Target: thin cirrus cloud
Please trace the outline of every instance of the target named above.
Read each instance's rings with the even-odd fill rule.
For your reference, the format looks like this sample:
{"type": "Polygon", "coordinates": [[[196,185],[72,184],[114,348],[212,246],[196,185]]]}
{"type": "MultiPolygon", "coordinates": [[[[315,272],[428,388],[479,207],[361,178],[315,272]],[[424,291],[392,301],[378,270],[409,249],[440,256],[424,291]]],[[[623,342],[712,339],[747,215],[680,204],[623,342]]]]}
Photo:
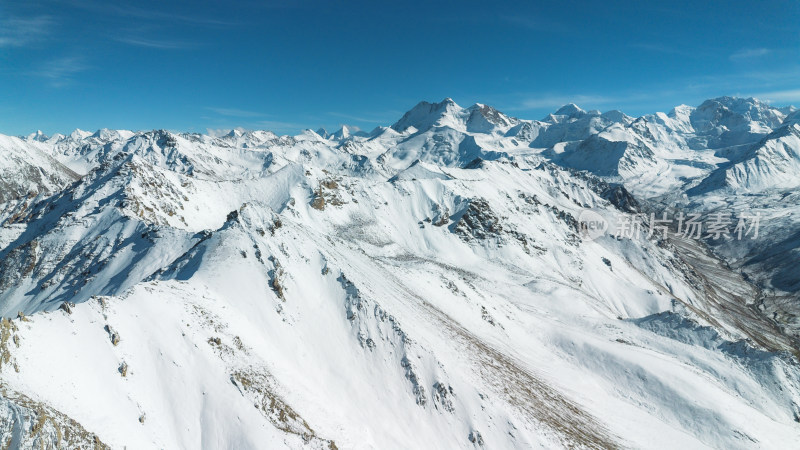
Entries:
{"type": "Polygon", "coordinates": [[[297,123],[267,120],[256,122],[257,128],[271,131],[279,133],[283,133],[285,132],[289,133],[298,130],[307,128],[305,125],[297,123]]]}
{"type": "Polygon", "coordinates": [[[118,42],[129,45],[147,48],[165,50],[179,50],[192,48],[196,45],[190,43],[181,41],[163,40],[132,37],[123,37],[114,39],[118,42]]]}
{"type": "Polygon", "coordinates": [[[524,28],[529,30],[538,31],[561,32],[569,31],[569,27],[559,22],[549,19],[545,20],[541,18],[532,16],[508,15],[500,15],[499,19],[507,24],[524,28]]]}
{"type": "MultiPolygon", "coordinates": [[[[293,132],[307,127],[302,124],[292,122],[278,121],[269,119],[269,115],[259,112],[235,108],[213,107],[205,107],[206,110],[210,111],[223,118],[222,122],[238,122],[239,125],[244,125],[246,128],[239,127],[234,129],[252,129],[267,130],[279,133],[286,132],[293,132]]],[[[216,130],[224,130],[227,128],[217,126],[216,130]]],[[[206,117],[205,120],[211,120],[211,118],[206,117]]]]}
{"type": "Polygon", "coordinates": [[[74,83],[74,76],[79,73],[89,69],[83,58],[75,56],[68,56],[48,60],[37,69],[33,71],[33,75],[46,79],[51,87],[63,87],[74,83]]]}
{"type": "Polygon", "coordinates": [[[779,103],[800,102],[800,89],[788,89],[786,90],[781,90],[766,92],[755,93],[752,96],[771,103],[779,103]]]}
{"type": "MultiPolygon", "coordinates": [[[[391,122],[388,119],[376,117],[369,117],[357,116],[346,114],[334,112],[328,112],[330,116],[358,122],[370,123],[377,124],[383,124],[391,122]]],[[[392,112],[392,114],[397,114],[396,112],[392,112]]]]}
{"type": "Polygon", "coordinates": [[[658,43],[639,42],[637,43],[632,43],[628,45],[629,48],[641,50],[647,52],[693,58],[700,58],[707,57],[709,51],[702,49],[696,47],[690,50],[671,45],[666,45],[658,43]]]}
{"type": "Polygon", "coordinates": [[[130,6],[116,5],[108,5],[110,12],[123,17],[129,18],[133,17],[151,21],[163,21],[171,23],[180,22],[185,24],[212,27],[226,27],[236,25],[234,22],[214,18],[181,14],[167,13],[154,10],[143,9],[130,6]]]}
{"type": "Polygon", "coordinates": [[[569,103],[574,103],[580,105],[605,105],[617,103],[620,99],[602,96],[592,95],[582,95],[564,96],[558,95],[556,96],[534,96],[522,101],[518,106],[508,109],[513,110],[530,110],[546,108],[559,107],[569,103]]]}
{"type": "Polygon", "coordinates": [[[54,20],[49,16],[39,16],[26,18],[20,17],[9,16],[0,18],[0,48],[5,47],[23,47],[41,40],[45,38],[52,26],[54,20]]]}
{"type": "Polygon", "coordinates": [[[745,48],[731,54],[729,58],[733,61],[745,60],[763,57],[773,53],[773,50],[765,48],[745,48]]]}
{"type": "Polygon", "coordinates": [[[265,114],[253,111],[246,110],[233,108],[210,107],[206,107],[206,109],[215,113],[221,116],[237,118],[251,118],[264,117],[265,114]]]}
{"type": "Polygon", "coordinates": [[[113,2],[90,0],[73,0],[70,6],[95,13],[99,12],[107,15],[111,15],[127,19],[132,18],[152,23],[157,22],[166,23],[172,25],[177,23],[207,27],[227,27],[237,25],[237,22],[220,19],[215,17],[206,17],[195,15],[179,13],[174,11],[163,11],[151,8],[142,8],[129,5],[117,4],[113,2]]]}
{"type": "Polygon", "coordinates": [[[224,136],[234,130],[242,132],[250,130],[259,130],[270,131],[277,134],[291,134],[299,130],[308,128],[299,123],[265,120],[246,124],[245,128],[244,126],[227,127],[223,126],[211,128],[206,128],[206,132],[209,136],[216,137],[224,136]]]}

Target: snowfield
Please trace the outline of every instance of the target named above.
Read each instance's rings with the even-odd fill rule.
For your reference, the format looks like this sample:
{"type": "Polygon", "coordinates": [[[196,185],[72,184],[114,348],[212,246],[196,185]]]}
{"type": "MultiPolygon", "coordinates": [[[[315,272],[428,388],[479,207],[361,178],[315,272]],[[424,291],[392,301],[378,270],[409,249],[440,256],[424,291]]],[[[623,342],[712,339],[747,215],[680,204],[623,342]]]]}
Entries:
{"type": "Polygon", "coordinates": [[[797,194],[800,141],[794,108],[777,109],[756,100],[725,97],[639,118],[566,106],[542,120],[518,120],[481,103],[464,109],[451,100],[417,105],[393,125],[367,132],[345,127],[334,133],[308,130],[295,137],[239,129],[223,136],[153,131],[76,131],[67,136],[0,137],[0,350],[0,444],[14,448],[278,448],[353,449],[461,448],[794,448],[800,440],[800,349],[797,194]],[[764,214],[763,240],[693,240],[664,234],[588,239],[577,220],[589,208],[612,224],[635,214],[679,210],[708,213],[726,208],[750,209],[764,214]]]}

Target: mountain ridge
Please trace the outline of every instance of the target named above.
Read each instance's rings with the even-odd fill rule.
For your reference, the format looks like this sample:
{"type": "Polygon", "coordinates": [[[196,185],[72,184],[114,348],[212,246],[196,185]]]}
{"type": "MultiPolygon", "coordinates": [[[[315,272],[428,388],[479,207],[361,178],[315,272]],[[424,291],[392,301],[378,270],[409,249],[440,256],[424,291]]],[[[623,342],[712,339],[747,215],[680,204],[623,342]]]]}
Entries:
{"type": "MultiPolygon", "coordinates": [[[[36,414],[22,396],[41,402],[47,432],[21,428],[21,438],[55,446],[64,425],[113,448],[181,448],[234,443],[241,448],[257,448],[265,442],[288,448],[657,447],[662,444],[712,448],[788,447],[797,441],[800,416],[800,333],[795,286],[798,223],[792,188],[773,175],[793,170],[787,159],[798,146],[796,116],[749,99],[722,98],[706,104],[700,114],[690,107],[634,118],[617,111],[585,111],[571,104],[542,120],[517,119],[480,103],[463,109],[452,100],[418,104],[391,126],[364,133],[345,126],[335,133],[308,130],[294,136],[238,129],[212,135],[154,130],[134,133],[116,130],[0,139],[0,154],[16,154],[44,180],[70,169],[74,176],[38,184],[27,176],[10,180],[16,193],[0,203],[0,413],[15,410],[24,422],[36,414]],[[729,209],[765,213],[762,240],[693,239],[666,231],[648,232],[651,218],[666,212],[713,214],[729,209]],[[609,224],[635,221],[641,234],[589,236],[582,227],[587,211],[609,224]],[[708,180],[751,160],[754,168],[738,185],[708,185],[708,180]]],[[[17,432],[0,427],[0,442],[17,432]]]]}

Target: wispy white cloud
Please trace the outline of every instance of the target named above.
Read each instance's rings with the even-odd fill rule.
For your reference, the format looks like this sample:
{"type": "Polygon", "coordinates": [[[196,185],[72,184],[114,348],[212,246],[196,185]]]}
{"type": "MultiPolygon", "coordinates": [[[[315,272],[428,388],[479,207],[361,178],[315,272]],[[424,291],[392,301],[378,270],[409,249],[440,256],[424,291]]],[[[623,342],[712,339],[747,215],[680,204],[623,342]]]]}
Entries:
{"type": "Polygon", "coordinates": [[[74,82],[74,76],[79,73],[90,69],[82,57],[73,56],[63,57],[48,60],[32,73],[47,80],[52,87],[64,87],[74,82]]]}
{"type": "Polygon", "coordinates": [[[348,120],[356,122],[371,123],[380,124],[386,124],[391,121],[385,118],[359,116],[340,113],[334,112],[327,113],[331,116],[348,120]]]}
{"type": "Polygon", "coordinates": [[[177,9],[166,3],[161,7],[154,7],[144,8],[117,2],[110,2],[103,0],[72,0],[70,5],[100,16],[105,23],[118,24],[107,37],[121,43],[138,47],[157,50],[183,50],[201,47],[205,44],[200,39],[196,40],[177,39],[173,38],[188,28],[217,29],[226,29],[240,24],[240,22],[197,13],[195,9],[177,9]]]}
{"type": "Polygon", "coordinates": [[[800,103],[800,89],[788,89],[786,90],[781,90],[766,92],[757,92],[751,95],[751,96],[770,103],[789,103],[791,102],[800,103]]]}
{"type": "Polygon", "coordinates": [[[265,114],[258,112],[232,108],[206,107],[206,109],[215,113],[222,116],[231,117],[243,118],[264,117],[265,114]]]}
{"type": "Polygon", "coordinates": [[[125,4],[120,4],[103,0],[72,0],[70,5],[95,13],[100,12],[125,18],[151,22],[160,22],[170,24],[182,23],[183,24],[210,27],[227,27],[237,25],[234,21],[225,20],[215,17],[206,17],[161,9],[155,8],[142,8],[125,4]]]}
{"type": "Polygon", "coordinates": [[[630,48],[637,49],[655,53],[659,53],[667,55],[673,55],[687,57],[693,57],[698,58],[703,56],[709,52],[703,49],[694,48],[690,50],[671,45],[666,45],[659,43],[652,43],[640,42],[638,43],[632,43],[627,46],[630,48]]]}
{"type": "Polygon", "coordinates": [[[610,104],[619,103],[622,99],[595,95],[543,95],[539,96],[531,96],[521,101],[518,106],[509,110],[526,110],[559,107],[569,103],[574,103],[580,106],[585,105],[590,107],[610,104]]]}
{"type": "Polygon", "coordinates": [[[240,127],[233,128],[206,128],[206,135],[213,137],[221,137],[229,134],[231,131],[236,130],[242,132],[248,131],[247,129],[240,127]]]}
{"type": "Polygon", "coordinates": [[[744,48],[730,55],[730,59],[734,61],[751,59],[763,57],[770,54],[774,52],[773,50],[765,48],[744,48]]]}
{"type": "Polygon", "coordinates": [[[539,31],[562,32],[567,31],[567,27],[563,23],[556,22],[551,19],[546,20],[538,17],[527,15],[500,15],[499,18],[507,24],[524,28],[535,31],[539,31]]]}
{"type": "Polygon", "coordinates": [[[672,54],[678,53],[678,50],[672,47],[660,44],[646,43],[636,42],[638,43],[632,43],[628,45],[631,48],[633,48],[650,51],[661,53],[665,53],[672,54]]]}
{"type": "Polygon", "coordinates": [[[5,47],[23,47],[41,40],[46,37],[53,25],[53,19],[49,16],[41,16],[26,18],[10,16],[0,17],[0,48],[5,47]]]}
{"type": "Polygon", "coordinates": [[[229,133],[233,130],[237,130],[242,132],[250,130],[261,130],[270,131],[279,134],[292,134],[309,127],[297,123],[267,120],[263,120],[244,124],[246,126],[226,126],[225,124],[212,128],[206,128],[206,133],[210,136],[218,137],[223,136],[229,133]]]}
{"type": "Polygon", "coordinates": [[[212,130],[218,133],[223,131],[228,132],[232,129],[247,130],[268,130],[279,134],[284,133],[293,133],[303,129],[307,128],[307,124],[302,124],[294,122],[274,120],[274,115],[261,112],[237,108],[219,107],[205,107],[204,109],[213,113],[208,116],[203,116],[202,119],[212,122],[214,126],[207,129],[212,130]]]}
{"type": "Polygon", "coordinates": [[[185,24],[201,26],[216,27],[227,27],[236,25],[235,22],[224,20],[218,18],[206,17],[184,14],[177,14],[173,12],[167,12],[149,8],[147,9],[139,8],[127,5],[107,4],[110,12],[126,17],[142,19],[152,21],[165,21],[171,23],[180,22],[185,24]]]}
{"type": "Polygon", "coordinates": [[[134,46],[157,49],[168,50],[179,50],[193,47],[194,45],[190,43],[181,41],[163,40],[133,37],[120,37],[115,39],[119,42],[134,46]]]}
{"type": "Polygon", "coordinates": [[[258,128],[275,132],[280,133],[293,132],[307,128],[307,126],[298,123],[278,121],[268,120],[265,120],[256,122],[258,128]]]}
{"type": "Polygon", "coordinates": [[[800,82],[800,65],[794,65],[778,70],[766,70],[722,73],[718,74],[677,78],[669,82],[623,90],[616,90],[601,94],[590,93],[574,94],[559,92],[519,92],[498,97],[495,105],[506,111],[553,110],[568,103],[574,103],[585,109],[619,109],[626,112],[645,113],[653,112],[658,108],[667,108],[681,103],[698,104],[706,99],[726,95],[745,97],[754,97],[777,104],[800,103],[800,89],[795,88],[800,82]]]}

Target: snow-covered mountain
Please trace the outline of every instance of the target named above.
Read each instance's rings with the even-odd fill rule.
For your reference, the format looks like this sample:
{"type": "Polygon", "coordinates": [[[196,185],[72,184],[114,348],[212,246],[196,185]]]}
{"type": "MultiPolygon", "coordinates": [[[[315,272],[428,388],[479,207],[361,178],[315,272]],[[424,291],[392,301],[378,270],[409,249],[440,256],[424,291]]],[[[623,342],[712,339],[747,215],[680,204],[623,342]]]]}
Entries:
{"type": "Polygon", "coordinates": [[[295,137],[238,129],[222,135],[104,130],[52,136],[0,137],[0,314],[0,441],[13,447],[210,448],[432,448],[632,447],[789,448],[800,440],[800,285],[796,189],[799,147],[797,113],[754,100],[725,97],[637,118],[615,111],[603,113],[567,105],[541,120],[516,119],[482,103],[463,108],[450,99],[419,103],[395,123],[366,133],[346,126],[334,133],[307,130],[295,137]],[[635,214],[666,211],[713,213],[727,208],[762,211],[765,240],[695,240],[662,232],[588,238],[578,220],[587,210],[611,224],[630,220],[647,229],[635,214]]]}
{"type": "Polygon", "coordinates": [[[786,116],[784,112],[752,98],[746,99],[742,98],[722,97],[715,99],[708,100],[689,113],[689,121],[695,132],[695,145],[699,147],[716,148],[729,147],[746,143],[759,139],[781,125],[786,116]]]}
{"type": "Polygon", "coordinates": [[[656,170],[659,162],[650,144],[636,134],[631,132],[622,123],[616,122],[582,140],[555,145],[543,154],[561,165],[577,169],[590,171],[598,175],[631,177],[644,173],[651,173],[656,170]]]}
{"type": "Polygon", "coordinates": [[[693,192],[702,192],[715,189],[728,189],[736,191],[755,192],[766,190],[775,190],[786,191],[800,186],[800,128],[800,124],[795,122],[786,124],[771,132],[757,143],[753,144],[737,158],[721,166],[709,175],[693,192]]]}
{"type": "Polygon", "coordinates": [[[67,167],[59,163],[49,152],[49,148],[38,140],[35,135],[26,140],[0,135],[0,182],[0,203],[41,195],[46,195],[59,191],[78,179],[78,175],[67,167]]]}

